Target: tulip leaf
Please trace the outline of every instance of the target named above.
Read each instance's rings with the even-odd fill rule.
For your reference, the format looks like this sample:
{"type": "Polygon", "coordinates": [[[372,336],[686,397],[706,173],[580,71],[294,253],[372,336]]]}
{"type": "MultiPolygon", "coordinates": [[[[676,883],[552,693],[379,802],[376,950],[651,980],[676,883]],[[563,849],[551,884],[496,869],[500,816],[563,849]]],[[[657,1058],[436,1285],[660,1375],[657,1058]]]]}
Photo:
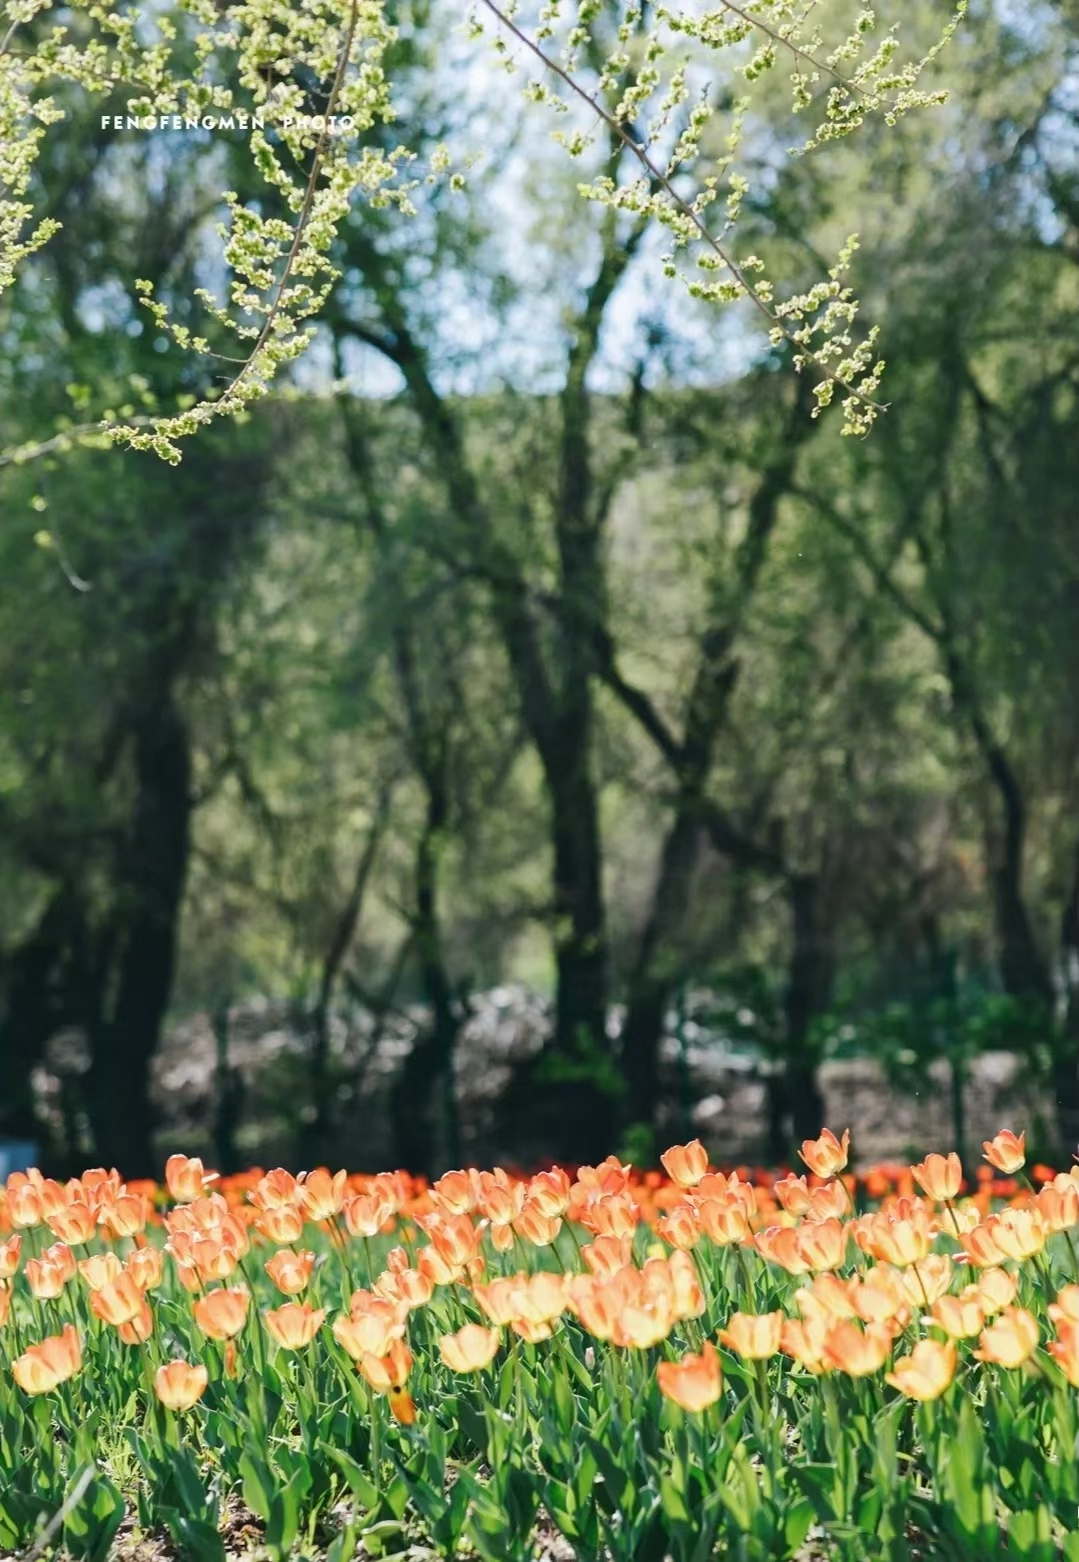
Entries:
{"type": "Polygon", "coordinates": [[[180,1549],[189,1556],[198,1557],[200,1562],[226,1562],[227,1555],[223,1539],[216,1527],[189,1515],[167,1507],[158,1509],[160,1518],[180,1549]]]}
{"type": "Polygon", "coordinates": [[[671,1521],[676,1523],[689,1522],[690,1518],[690,1513],[687,1507],[682,1493],[670,1478],[666,1476],[660,1476],[660,1494],[663,1510],[671,1521]]]}
{"type": "Polygon", "coordinates": [[[321,1440],[318,1446],[336,1465],[341,1472],[359,1506],[366,1511],[374,1511],[378,1506],[379,1492],[363,1468],[348,1453],[321,1440]]]}

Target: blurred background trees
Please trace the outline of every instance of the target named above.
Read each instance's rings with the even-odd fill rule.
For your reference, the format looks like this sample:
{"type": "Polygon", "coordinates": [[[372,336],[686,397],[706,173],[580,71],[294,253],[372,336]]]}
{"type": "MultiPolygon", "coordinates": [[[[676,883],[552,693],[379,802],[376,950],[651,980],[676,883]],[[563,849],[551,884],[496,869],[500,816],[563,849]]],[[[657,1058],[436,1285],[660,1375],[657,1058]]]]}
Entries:
{"type": "MultiPolygon", "coordinates": [[[[518,1061],[494,1109],[501,1138],[522,1159],[652,1153],[675,1087],[664,1061],[690,989],[712,995],[715,1043],[749,1043],[767,1080],[759,1152],[778,1159],[823,1121],[818,1067],[839,1048],[861,1050],[897,1078],[948,1058],[961,1134],[965,1072],[979,1049],[1015,1051],[1057,1106],[1040,1129],[1044,1154],[1070,1154],[1079,1138],[1079,452],[1077,17],[1073,7],[977,5],[947,58],[948,105],[803,160],[777,160],[788,130],[782,101],[750,131],[768,191],[747,215],[753,247],[780,259],[794,286],[857,227],[856,287],[884,334],[889,411],[866,440],[843,440],[747,313],[714,316],[664,284],[652,236],[636,218],[577,200],[577,177],[521,95],[452,73],[458,37],[422,4],[403,12],[397,141],[481,151],[465,192],[430,186],[409,229],[366,209],[343,229],[336,261],[342,272],[311,359],[254,416],[194,441],[176,470],[145,456],[86,450],[0,474],[0,1132],[43,1139],[56,1164],[92,1156],[136,1176],[161,1159],[149,1075],[164,1032],[198,1010],[211,1015],[217,1039],[209,1154],[258,1153],[259,1112],[229,1056],[231,1014],[246,1002],[284,1001],[295,1049],[276,1083],[297,1158],[364,1154],[368,1080],[343,1038],[361,1020],[365,1059],[408,1017],[385,1107],[399,1162],[430,1172],[460,1160],[458,1043],[493,989],[517,981],[549,1001],[542,1046],[518,1061]],[[57,1036],[76,1046],[59,1107],[44,1089],[57,1036]]],[[[230,148],[179,137],[102,136],[77,118],[51,130],[40,180],[66,223],[3,300],[0,422],[6,447],[107,391],[120,404],[198,394],[126,304],[136,276],[185,298],[198,281],[230,148]]],[[[595,157],[617,174],[624,152],[611,141],[595,157]]],[[[911,12],[931,37],[938,7],[911,12]]]]}

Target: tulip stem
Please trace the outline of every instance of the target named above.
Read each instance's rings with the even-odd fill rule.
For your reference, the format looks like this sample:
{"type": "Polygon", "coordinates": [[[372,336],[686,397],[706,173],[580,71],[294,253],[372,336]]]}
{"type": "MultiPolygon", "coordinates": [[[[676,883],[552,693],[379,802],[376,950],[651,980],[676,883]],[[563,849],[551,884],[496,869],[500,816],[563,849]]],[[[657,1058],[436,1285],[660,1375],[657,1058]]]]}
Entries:
{"type": "MultiPolygon", "coordinates": [[[[952,1200],[948,1198],[945,1202],[951,1218],[952,1225],[957,1240],[962,1248],[963,1240],[956,1212],[952,1200]]],[[[973,1264],[968,1261],[967,1268],[967,1278],[969,1284],[976,1284],[976,1277],[973,1264]]]]}
{"type": "Polygon", "coordinates": [[[381,1490],[381,1402],[378,1395],[371,1395],[371,1461],[373,1482],[377,1490],[381,1490]]]}
{"type": "Polygon", "coordinates": [[[348,1306],[351,1292],[354,1288],[353,1279],[345,1234],[342,1232],[338,1216],[335,1214],[330,1217],[329,1226],[335,1245],[338,1249],[345,1289],[344,1294],[344,1306],[348,1306]]]}
{"type": "Polygon", "coordinates": [[[745,1288],[747,1309],[753,1310],[756,1306],[756,1295],[754,1286],[749,1274],[742,1245],[738,1243],[736,1247],[737,1258],[745,1288]]]}
{"type": "Polygon", "coordinates": [[[251,1325],[253,1336],[256,1361],[261,1381],[265,1381],[266,1358],[260,1319],[256,1301],[256,1290],[243,1259],[240,1259],[240,1266],[248,1285],[250,1299],[246,1321],[251,1325]]]}

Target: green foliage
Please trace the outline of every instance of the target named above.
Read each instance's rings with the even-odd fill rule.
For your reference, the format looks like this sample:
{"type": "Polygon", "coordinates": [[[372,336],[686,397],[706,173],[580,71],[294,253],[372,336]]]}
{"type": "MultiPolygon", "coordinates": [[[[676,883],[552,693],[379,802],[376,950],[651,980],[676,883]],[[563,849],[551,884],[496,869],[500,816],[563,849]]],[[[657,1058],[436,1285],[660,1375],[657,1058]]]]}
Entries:
{"type": "Polygon", "coordinates": [[[843,1025],[837,1037],[835,1016],[822,1020],[822,1029],[834,1042],[825,1042],[825,1052],[835,1056],[859,1053],[879,1059],[890,1083],[915,1095],[928,1088],[931,1064],[943,1058],[964,1073],[976,1058],[987,1051],[1018,1051],[1028,1065],[1045,1068],[1046,1042],[1052,1022],[1037,1004],[994,993],[981,993],[962,998],[938,998],[922,1003],[897,1003],[843,1025]]]}

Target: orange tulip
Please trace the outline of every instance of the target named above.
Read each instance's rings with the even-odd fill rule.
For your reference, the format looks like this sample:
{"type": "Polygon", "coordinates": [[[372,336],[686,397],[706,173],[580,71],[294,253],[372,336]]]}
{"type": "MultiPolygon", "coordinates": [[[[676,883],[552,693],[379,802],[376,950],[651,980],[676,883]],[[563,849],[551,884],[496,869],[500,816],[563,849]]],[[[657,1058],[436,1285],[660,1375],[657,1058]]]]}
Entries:
{"type": "Polygon", "coordinates": [[[418,1250],[417,1263],[420,1272],[435,1286],[455,1284],[465,1272],[465,1265],[451,1262],[441,1255],[433,1245],[427,1245],[418,1250]]]}
{"type": "Polygon", "coordinates": [[[824,1370],[824,1351],[830,1325],[823,1316],[814,1316],[804,1319],[785,1319],[781,1330],[780,1349],[815,1374],[824,1370]]]}
{"type": "Polygon", "coordinates": [[[806,1217],[809,1222],[822,1222],[832,1219],[840,1219],[848,1215],[852,1208],[850,1195],[846,1184],[849,1178],[837,1177],[810,1190],[809,1201],[806,1217]]]}
{"type": "Polygon", "coordinates": [[[899,1272],[899,1278],[908,1302],[913,1308],[924,1308],[927,1303],[931,1306],[937,1298],[947,1293],[954,1277],[954,1262],[950,1255],[931,1253],[899,1272]]]}
{"type": "Polygon", "coordinates": [[[854,1319],[857,1313],[851,1297],[852,1285],[857,1285],[857,1280],[847,1284],[832,1273],[822,1273],[815,1278],[811,1285],[799,1288],[795,1294],[795,1300],[804,1319],[815,1322],[827,1322],[837,1318],[854,1319]]]}
{"type": "Polygon", "coordinates": [[[801,1250],[801,1231],[791,1226],[771,1226],[759,1232],[751,1239],[758,1252],[768,1261],[796,1276],[807,1274],[812,1266],[801,1250]]]}
{"type": "Polygon", "coordinates": [[[1079,1323],[1079,1285],[1071,1284],[1063,1288],[1058,1294],[1054,1303],[1050,1304],[1048,1310],[1049,1317],[1056,1323],[1079,1323]]]}
{"type": "Polygon", "coordinates": [[[478,1190],[478,1181],[475,1173],[470,1170],[452,1170],[445,1173],[431,1186],[431,1199],[438,1208],[450,1214],[469,1214],[475,1209],[478,1190]]]}
{"type": "Polygon", "coordinates": [[[163,1261],[161,1249],[154,1245],[132,1250],[125,1261],[125,1268],[141,1291],[145,1292],[155,1288],[160,1284],[163,1277],[163,1261]]]}
{"type": "Polygon", "coordinates": [[[401,1303],[369,1290],[359,1289],[351,1294],[349,1310],[350,1316],[355,1319],[368,1316],[372,1316],[399,1323],[403,1327],[407,1320],[408,1308],[401,1303]]]}
{"type": "Polygon", "coordinates": [[[617,1238],[632,1238],[640,1222],[640,1212],[636,1202],[629,1192],[607,1194],[594,1202],[587,1214],[582,1214],[581,1221],[597,1235],[607,1235],[617,1238]]]}
{"type": "Polygon", "coordinates": [[[42,1219],[47,1223],[56,1215],[62,1213],[71,1203],[78,1202],[91,1205],[93,1201],[93,1194],[89,1190],[84,1191],[83,1185],[79,1179],[70,1179],[66,1185],[61,1185],[53,1179],[42,1179],[39,1172],[31,1171],[28,1175],[37,1192],[41,1209],[42,1219]]]}
{"type": "Polygon", "coordinates": [[[331,1175],[326,1168],[319,1168],[309,1173],[302,1174],[297,1183],[297,1194],[299,1203],[310,1220],[317,1223],[331,1218],[342,1210],[346,1192],[347,1173],[343,1170],[331,1175]]]}
{"type": "Polygon", "coordinates": [[[379,1233],[395,1215],[396,1207],[391,1194],[385,1188],[377,1188],[368,1193],[355,1195],[344,1203],[343,1210],[346,1227],[352,1236],[372,1237],[379,1233]]]}
{"type": "Polygon", "coordinates": [[[688,1251],[696,1245],[702,1234],[696,1209],[686,1203],[680,1203],[669,1210],[657,1223],[657,1231],[664,1241],[679,1250],[688,1251]]]}
{"type": "Polygon", "coordinates": [[[852,1280],[850,1284],[850,1295],[852,1304],[859,1317],[866,1323],[885,1323],[894,1320],[903,1328],[909,1316],[905,1293],[897,1272],[880,1266],[870,1269],[863,1281],[852,1280]]]}
{"type": "Polygon", "coordinates": [[[879,1371],[891,1352],[893,1337],[891,1330],[883,1323],[870,1323],[862,1331],[854,1322],[838,1320],[829,1327],[822,1354],[825,1366],[852,1376],[867,1376],[879,1371]]]}
{"type": "Polygon", "coordinates": [[[115,1198],[99,1212],[99,1220],[117,1238],[136,1236],[144,1231],[148,1215],[148,1202],[145,1197],[125,1193],[115,1198]]]}
{"type": "Polygon", "coordinates": [[[992,1140],[983,1142],[984,1158],[994,1167],[1006,1175],[1012,1175],[1025,1164],[1025,1132],[1017,1137],[1011,1130],[1001,1130],[992,1140]]]}
{"type": "Polygon", "coordinates": [[[486,1284],[478,1284],[473,1289],[474,1298],[484,1313],[495,1325],[508,1326],[518,1311],[515,1296],[515,1280],[511,1277],[499,1277],[486,1284]]]}
{"type": "Polygon", "coordinates": [[[666,1271],[670,1279],[675,1315],[680,1320],[699,1317],[704,1313],[706,1302],[695,1265],[688,1253],[676,1251],[666,1263],[666,1271]]]}
{"type": "Polygon", "coordinates": [[[72,1203],[64,1209],[54,1213],[48,1221],[49,1226],[54,1235],[68,1245],[81,1246],[89,1242],[96,1232],[96,1221],[94,1215],[84,1203],[72,1203]]]}
{"type": "Polygon", "coordinates": [[[228,1279],[238,1267],[238,1257],[232,1245],[210,1236],[196,1238],[191,1245],[191,1256],[201,1279],[205,1283],[228,1279]]]}
{"type": "Polygon", "coordinates": [[[277,1168],[263,1175],[249,1195],[252,1203],[260,1210],[299,1204],[299,1199],[297,1179],[289,1172],[281,1168],[277,1168]]]}
{"type": "Polygon", "coordinates": [[[914,1347],[910,1355],[897,1359],[892,1372],[885,1374],[885,1380],[907,1396],[923,1401],[935,1400],[944,1393],[954,1378],[957,1362],[957,1352],[953,1343],[941,1344],[932,1340],[920,1340],[914,1347]]]}
{"type": "Polygon", "coordinates": [[[996,1242],[992,1229],[987,1223],[982,1223],[966,1233],[964,1237],[964,1252],[961,1256],[975,1266],[998,1269],[1008,1256],[996,1242]]]}
{"type": "Polygon", "coordinates": [[[998,1214],[989,1215],[981,1228],[988,1231],[995,1246],[1005,1257],[1023,1261],[1037,1254],[1045,1245],[1048,1234],[1039,1209],[1030,1209],[1009,1208],[998,1214]]]}
{"type": "Polygon", "coordinates": [[[748,1359],[766,1359],[778,1353],[784,1315],[780,1310],[762,1315],[755,1315],[737,1312],[730,1317],[726,1326],[718,1332],[720,1341],[741,1356],[748,1359]]]}
{"type": "MultiPolygon", "coordinates": [[[[69,1278],[66,1266],[50,1255],[52,1250],[48,1250],[38,1259],[28,1259],[24,1270],[27,1282],[33,1296],[38,1300],[53,1300],[61,1295],[69,1278]]],[[[69,1248],[63,1251],[70,1253],[69,1248]]]]}
{"type": "Polygon", "coordinates": [[[929,1197],[939,1202],[943,1202],[956,1198],[962,1182],[962,1168],[959,1156],[953,1151],[946,1157],[935,1153],[928,1155],[924,1161],[910,1168],[915,1179],[929,1197]]]}
{"type": "Polygon", "coordinates": [[[850,1129],[845,1130],[841,1141],[826,1127],[817,1140],[807,1140],[803,1142],[800,1153],[802,1159],[816,1175],[825,1178],[833,1176],[847,1166],[850,1138],[850,1129]]]}
{"type": "Polygon", "coordinates": [[[982,1270],[978,1277],[976,1285],[983,1308],[987,1316],[997,1313],[1014,1301],[1018,1288],[1018,1277],[1002,1268],[990,1267],[982,1270]]]}
{"type": "Polygon", "coordinates": [[[5,1242],[0,1244],[0,1282],[11,1279],[17,1272],[23,1240],[21,1234],[15,1234],[5,1242]]]}
{"type": "Polygon", "coordinates": [[[648,1349],[667,1338],[676,1321],[672,1298],[663,1294],[651,1295],[641,1294],[623,1303],[617,1314],[612,1337],[615,1343],[623,1348],[648,1349]]]}
{"type": "Polygon", "coordinates": [[[701,1227],[712,1242],[720,1246],[743,1243],[750,1236],[750,1220],[744,1205],[736,1198],[726,1195],[703,1199],[697,1208],[701,1227]]]}
{"type": "Polygon", "coordinates": [[[278,1345],[284,1349],[298,1350],[310,1344],[324,1321],[326,1314],[325,1310],[312,1308],[309,1303],[287,1303],[276,1309],[265,1310],[263,1314],[267,1330],[278,1345]]]}
{"type": "Polygon", "coordinates": [[[1079,1321],[1069,1319],[1057,1323],[1058,1339],[1048,1344],[1049,1351],[1065,1375],[1070,1384],[1079,1389],[1079,1321]]]}
{"type": "Polygon", "coordinates": [[[415,1422],[417,1413],[413,1399],[407,1390],[391,1390],[388,1395],[391,1411],[395,1420],[404,1425],[411,1425],[415,1422]]]}
{"type": "Polygon", "coordinates": [[[512,1225],[508,1223],[492,1222],[488,1229],[488,1235],[495,1250],[500,1253],[505,1253],[511,1250],[514,1244],[515,1237],[512,1225]]]}
{"type": "Polygon", "coordinates": [[[463,1266],[478,1254],[483,1235],[484,1223],[475,1226],[468,1215],[454,1216],[443,1215],[437,1212],[419,1218],[418,1222],[428,1236],[433,1247],[444,1261],[451,1266],[463,1266]]]}
{"type": "Polygon", "coordinates": [[[577,1316],[583,1327],[596,1338],[615,1340],[622,1326],[622,1314],[628,1303],[647,1301],[638,1271],[627,1268],[610,1276],[571,1275],[567,1280],[567,1305],[577,1316]]]}
{"type": "Polygon", "coordinates": [[[0,1328],[6,1323],[11,1303],[12,1291],[4,1284],[0,1282],[0,1328]]]}
{"type": "Polygon", "coordinates": [[[864,1217],[858,1222],[852,1223],[856,1243],[879,1261],[889,1263],[899,1268],[919,1262],[928,1257],[936,1233],[924,1210],[912,1208],[908,1215],[880,1212],[864,1217]]]}
{"type": "Polygon", "coordinates": [[[513,1224],[513,1228],[519,1236],[537,1248],[547,1247],[554,1243],[562,1227],[562,1217],[545,1214],[536,1203],[527,1200],[513,1224]]]}
{"type": "Polygon", "coordinates": [[[363,1353],[358,1359],[358,1368],[368,1383],[376,1392],[385,1394],[402,1390],[412,1367],[413,1357],[403,1339],[395,1339],[388,1352],[382,1357],[363,1353]]]}
{"type": "Polygon", "coordinates": [[[302,1235],[305,1222],[303,1212],[296,1205],[282,1205],[269,1208],[260,1212],[255,1223],[259,1232],[270,1241],[282,1244],[297,1242],[302,1235]]]}
{"type": "Polygon", "coordinates": [[[1040,1339],[1037,1320],[1025,1309],[1012,1306],[1004,1309],[999,1318],[982,1332],[979,1349],[974,1354],[980,1360],[1010,1368],[1019,1367],[1033,1353],[1040,1339]]]}
{"type": "Polygon", "coordinates": [[[548,1218],[563,1217],[569,1207],[570,1193],[570,1181],[565,1171],[560,1168],[553,1168],[539,1173],[531,1179],[528,1188],[528,1202],[535,1205],[548,1218]]]}
{"type": "Polygon", "coordinates": [[[17,1228],[26,1229],[36,1227],[41,1221],[43,1216],[40,1192],[34,1185],[24,1180],[13,1185],[15,1173],[8,1180],[7,1191],[8,1213],[12,1225],[17,1228]]]}
{"type": "Polygon", "coordinates": [[[790,1172],[786,1177],[774,1183],[774,1192],[784,1210],[798,1217],[807,1213],[810,1207],[810,1193],[805,1176],[797,1177],[790,1172]]]}
{"type": "Polygon", "coordinates": [[[540,1271],[530,1276],[520,1274],[514,1282],[512,1295],[516,1318],[539,1324],[553,1322],[561,1316],[566,1305],[565,1276],[547,1271],[540,1271]]]}
{"type": "Polygon", "coordinates": [[[143,1294],[129,1274],[123,1271],[116,1280],[90,1292],[90,1306],[95,1316],[116,1327],[131,1321],[138,1316],[144,1304],[143,1294]]]}
{"type": "Polygon", "coordinates": [[[338,1314],[332,1326],[335,1337],[352,1358],[358,1361],[363,1354],[382,1357],[388,1354],[394,1342],[405,1334],[407,1310],[382,1298],[374,1298],[360,1312],[354,1306],[351,1315],[338,1314]]]}
{"type": "Polygon", "coordinates": [[[310,1251],[296,1253],[289,1250],[283,1250],[276,1253],[264,1266],[270,1277],[281,1291],[287,1295],[295,1295],[303,1291],[308,1285],[315,1262],[316,1255],[310,1251]]]}
{"type": "Polygon", "coordinates": [[[376,1280],[375,1289],[379,1295],[399,1307],[414,1309],[424,1306],[430,1301],[434,1288],[431,1278],[418,1269],[406,1268],[398,1271],[387,1271],[376,1280]]]}
{"type": "Polygon", "coordinates": [[[78,1266],[79,1272],[90,1290],[97,1290],[106,1285],[115,1283],[123,1271],[124,1266],[118,1256],[111,1251],[104,1254],[94,1255],[79,1262],[78,1266]]]}
{"type": "Polygon", "coordinates": [[[480,1213],[496,1225],[507,1226],[523,1211],[526,1194],[524,1183],[512,1183],[508,1174],[500,1167],[491,1172],[483,1171],[476,1173],[476,1206],[480,1213]]]}
{"type": "Polygon", "coordinates": [[[601,1236],[582,1248],[582,1255],[591,1272],[600,1277],[608,1277],[625,1268],[632,1260],[632,1241],[618,1238],[601,1236]]]}
{"type": "Polygon", "coordinates": [[[221,1340],[233,1338],[241,1332],[246,1321],[250,1299],[248,1291],[244,1288],[224,1288],[211,1291],[194,1302],[192,1309],[196,1324],[210,1338],[221,1340]]]}
{"type": "Polygon", "coordinates": [[[831,1271],[839,1267],[845,1260],[848,1241],[848,1229],[837,1219],[830,1218],[812,1222],[797,1229],[797,1249],[800,1256],[812,1271],[831,1271]]]}
{"type": "Polygon", "coordinates": [[[23,1354],[12,1362],[11,1370],[16,1382],[27,1394],[34,1395],[48,1392],[75,1375],[82,1366],[81,1348],[74,1326],[68,1323],[59,1336],[50,1336],[38,1344],[29,1346],[23,1354]]]}
{"type": "Polygon", "coordinates": [[[662,1361],[657,1368],[657,1379],[661,1393],[686,1412],[699,1413],[717,1400],[722,1392],[722,1375],[719,1355],[711,1342],[705,1341],[701,1354],[686,1353],[678,1362],[662,1361]]]}
{"type": "Polygon", "coordinates": [[[981,1297],[977,1287],[969,1287],[959,1296],[942,1296],[933,1303],[932,1312],[933,1321],[939,1324],[952,1339],[970,1338],[980,1333],[984,1325],[986,1316],[981,1297]]]}
{"type": "Polygon", "coordinates": [[[687,1144],[679,1146],[673,1146],[661,1155],[661,1162],[670,1177],[678,1186],[686,1189],[695,1187],[702,1179],[708,1170],[708,1158],[706,1150],[699,1140],[695,1139],[687,1144]]]}
{"type": "Polygon", "coordinates": [[[143,1297],[139,1312],[131,1319],[120,1325],[118,1331],[121,1341],[128,1345],[142,1344],[149,1339],[153,1331],[153,1314],[147,1301],[143,1297]]]}
{"type": "Polygon", "coordinates": [[[1068,1230],[1079,1222],[1079,1186],[1069,1178],[1062,1178],[1060,1187],[1049,1183],[1035,1197],[1034,1204],[1048,1233],[1055,1234],[1068,1230]]]}
{"type": "Polygon", "coordinates": [[[155,1376],[154,1384],[156,1396],[166,1408],[175,1412],[181,1412],[190,1409],[202,1396],[207,1386],[208,1376],[206,1367],[201,1364],[193,1366],[182,1360],[174,1360],[159,1368],[155,1376]]]}
{"type": "Polygon", "coordinates": [[[467,1324],[455,1333],[442,1336],[438,1342],[442,1361],[454,1371],[465,1373],[475,1372],[487,1366],[493,1359],[499,1348],[500,1337],[498,1328],[487,1328],[477,1324],[467,1324]]]}
{"type": "Polygon", "coordinates": [[[175,1153],[167,1159],[165,1171],[166,1184],[171,1198],[179,1204],[189,1204],[202,1197],[206,1185],[216,1179],[214,1174],[207,1175],[199,1158],[191,1158],[175,1153]]]}

